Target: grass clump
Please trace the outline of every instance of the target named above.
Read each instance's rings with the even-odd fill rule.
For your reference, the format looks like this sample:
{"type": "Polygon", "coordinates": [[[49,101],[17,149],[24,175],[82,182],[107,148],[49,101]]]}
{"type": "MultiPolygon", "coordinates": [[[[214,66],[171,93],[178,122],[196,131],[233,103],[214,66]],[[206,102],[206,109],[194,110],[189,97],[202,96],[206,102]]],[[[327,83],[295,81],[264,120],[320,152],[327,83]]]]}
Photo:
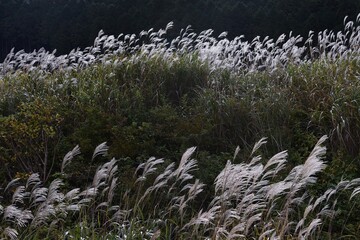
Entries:
{"type": "MultiPolygon", "coordinates": [[[[150,158],[139,165],[136,170],[129,188],[125,189],[118,182],[118,161],[113,159],[98,167],[92,180],[84,190],[78,188],[68,189],[64,184],[67,178],[66,169],[80,152],[78,145],[64,157],[62,164],[62,176],[45,185],[36,172],[25,179],[15,179],[9,183],[3,191],[1,209],[2,218],[1,233],[5,238],[16,239],[36,239],[40,237],[54,239],[72,238],[97,239],[201,239],[205,238],[246,239],[250,238],[263,239],[293,238],[306,239],[321,239],[331,235],[332,220],[337,214],[337,199],[342,190],[352,191],[351,199],[355,198],[359,191],[359,179],[348,181],[343,180],[334,187],[317,196],[308,191],[310,185],[316,184],[318,174],[325,170],[326,164],[323,159],[327,149],[322,145],[327,138],[323,136],[318,142],[304,163],[293,168],[284,175],[288,154],[285,150],[264,161],[256,152],[266,141],[262,138],[254,147],[250,160],[237,164],[229,161],[213,182],[215,191],[210,204],[198,206],[194,204],[201,194],[205,185],[192,175],[197,168],[197,161],[191,158],[195,151],[195,146],[186,150],[178,164],[172,163],[162,167],[164,159],[150,158]]],[[[106,154],[108,149],[106,143],[102,143],[94,151],[93,158],[106,154]]],[[[237,157],[240,149],[236,149],[233,160],[237,157]]]]}

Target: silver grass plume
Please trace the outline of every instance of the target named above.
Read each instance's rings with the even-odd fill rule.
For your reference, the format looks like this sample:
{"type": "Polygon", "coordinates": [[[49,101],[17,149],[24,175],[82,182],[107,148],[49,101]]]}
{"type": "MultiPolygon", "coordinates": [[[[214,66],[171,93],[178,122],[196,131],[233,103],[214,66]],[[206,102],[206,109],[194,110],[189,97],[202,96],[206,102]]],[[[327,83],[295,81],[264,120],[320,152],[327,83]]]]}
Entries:
{"type": "Polygon", "coordinates": [[[139,165],[136,170],[135,173],[136,174],[141,170],[142,170],[142,174],[137,178],[136,182],[141,182],[146,180],[147,176],[153,173],[157,170],[157,167],[155,167],[159,164],[161,164],[165,161],[162,159],[157,159],[154,157],[150,157],[146,162],[139,165]]]}
{"type": "Polygon", "coordinates": [[[56,210],[55,206],[51,203],[48,203],[44,202],[39,206],[34,214],[34,216],[32,219],[31,226],[34,227],[38,227],[42,225],[47,225],[51,218],[56,216],[56,210]]]}
{"type": "Polygon", "coordinates": [[[62,163],[61,169],[61,173],[64,173],[64,170],[66,166],[70,163],[73,158],[81,153],[80,151],[80,147],[78,146],[79,145],[75,146],[73,150],[68,152],[64,157],[62,163]]]}
{"type": "Polygon", "coordinates": [[[9,227],[6,227],[3,232],[4,235],[8,237],[12,240],[14,240],[18,239],[18,234],[17,230],[9,227]]]}
{"type": "Polygon", "coordinates": [[[182,156],[178,167],[173,173],[176,179],[176,181],[180,181],[182,183],[193,178],[193,176],[189,173],[192,171],[197,167],[197,163],[196,160],[190,158],[193,153],[195,152],[196,148],[197,147],[190,147],[192,148],[188,148],[182,156]]]}
{"type": "Polygon", "coordinates": [[[220,208],[220,206],[214,206],[207,211],[203,212],[202,208],[198,213],[197,216],[193,217],[188,223],[184,225],[183,229],[193,226],[197,227],[201,225],[205,226],[209,225],[213,225],[213,222],[220,208]]]}
{"type": "Polygon", "coordinates": [[[22,204],[24,203],[24,198],[27,194],[27,192],[25,192],[25,188],[24,186],[21,186],[17,187],[13,194],[12,199],[12,204],[16,205],[15,204],[17,203],[22,204]]]}
{"type": "Polygon", "coordinates": [[[46,201],[48,193],[48,188],[43,187],[39,188],[35,188],[31,193],[30,198],[31,202],[31,206],[36,206],[46,201]]]}
{"type": "Polygon", "coordinates": [[[268,138],[261,138],[254,146],[250,155],[250,156],[254,156],[252,155],[263,145],[267,143],[266,139],[268,138]]]}
{"type": "Polygon", "coordinates": [[[92,187],[97,188],[107,185],[108,183],[109,178],[113,176],[116,172],[117,171],[117,167],[116,165],[117,161],[115,158],[111,159],[111,160],[99,167],[98,168],[93,179],[92,187]]]}
{"type": "Polygon", "coordinates": [[[95,148],[92,158],[93,161],[97,156],[105,156],[107,153],[109,149],[108,145],[107,147],[107,142],[104,142],[100,144],[95,148]]]}
{"type": "Polygon", "coordinates": [[[4,192],[5,192],[12,187],[18,184],[18,183],[20,179],[21,178],[14,178],[16,179],[12,179],[7,185],[4,190],[4,192]]]}
{"type": "Polygon", "coordinates": [[[3,220],[15,224],[16,226],[23,227],[27,226],[28,223],[33,219],[33,215],[30,210],[23,210],[13,205],[10,205],[4,208],[3,216],[3,220]]]}
{"type": "Polygon", "coordinates": [[[27,189],[32,186],[34,188],[38,187],[41,183],[40,176],[38,173],[34,173],[30,175],[27,180],[25,188],[27,189]]]}

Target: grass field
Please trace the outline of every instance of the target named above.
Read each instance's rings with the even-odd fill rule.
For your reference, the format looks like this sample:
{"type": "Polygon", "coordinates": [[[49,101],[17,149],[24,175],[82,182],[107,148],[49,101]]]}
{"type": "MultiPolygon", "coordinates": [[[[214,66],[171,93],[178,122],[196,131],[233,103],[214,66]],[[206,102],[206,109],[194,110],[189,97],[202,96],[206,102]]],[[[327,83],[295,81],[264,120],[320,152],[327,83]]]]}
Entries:
{"type": "Polygon", "coordinates": [[[317,33],[310,32],[306,38],[284,34],[275,39],[261,36],[247,42],[242,35],[231,40],[226,38],[226,33],[214,37],[210,29],[196,34],[190,28],[184,29],[173,40],[165,37],[172,27],[172,22],[158,32],[151,29],[137,34],[110,36],[101,31],[91,47],[74,50],[67,55],[60,56],[42,49],[29,53],[12,51],[0,66],[0,161],[3,166],[0,171],[2,190],[0,234],[6,239],[357,239],[360,234],[359,202],[360,182],[360,147],[360,16],[354,21],[344,19],[344,31],[334,32],[327,30],[317,33]]]}

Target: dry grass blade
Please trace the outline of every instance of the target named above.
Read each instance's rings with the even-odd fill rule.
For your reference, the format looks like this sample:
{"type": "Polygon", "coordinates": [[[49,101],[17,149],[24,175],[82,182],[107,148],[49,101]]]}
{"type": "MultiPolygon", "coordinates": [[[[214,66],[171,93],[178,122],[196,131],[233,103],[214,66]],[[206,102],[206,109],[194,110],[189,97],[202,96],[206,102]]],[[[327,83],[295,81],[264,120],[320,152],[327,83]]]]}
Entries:
{"type": "Polygon", "coordinates": [[[77,200],[79,198],[80,188],[76,188],[69,191],[69,192],[65,194],[64,199],[70,201],[77,200]]]}
{"type": "Polygon", "coordinates": [[[266,240],[264,239],[268,240],[270,239],[273,240],[277,240],[279,239],[276,235],[275,229],[271,229],[266,231],[261,235],[260,234],[259,240],[264,240],[262,239],[266,240]]]}
{"type": "Polygon", "coordinates": [[[274,165],[277,165],[276,170],[274,172],[275,174],[280,171],[286,162],[288,155],[287,151],[283,151],[276,154],[268,160],[268,161],[264,167],[264,171],[265,171],[270,167],[274,165]]]}
{"type": "Polygon", "coordinates": [[[34,218],[32,219],[31,226],[34,227],[38,227],[43,225],[47,225],[47,224],[51,217],[55,217],[56,215],[56,210],[54,205],[46,202],[44,202],[39,206],[37,210],[34,214],[34,218]]]}
{"type": "Polygon", "coordinates": [[[9,189],[14,186],[19,182],[20,178],[14,178],[16,179],[12,179],[7,185],[4,190],[5,193],[8,189],[9,189]]]}
{"type": "Polygon", "coordinates": [[[85,196],[87,198],[91,198],[96,196],[98,192],[98,189],[93,187],[89,188],[81,192],[78,196],[80,197],[85,196]]]}
{"type": "Polygon", "coordinates": [[[262,212],[258,213],[248,218],[247,222],[246,220],[246,225],[245,234],[248,235],[250,230],[250,229],[254,227],[254,223],[260,221],[261,221],[262,216],[262,212]]]}
{"type": "Polygon", "coordinates": [[[163,173],[159,174],[156,178],[153,185],[154,185],[155,188],[159,188],[160,186],[164,186],[167,182],[171,176],[173,172],[175,164],[176,163],[170,163],[166,168],[163,173]],[[156,187],[157,186],[159,187],[156,187]]]}
{"type": "Polygon", "coordinates": [[[43,187],[41,188],[35,188],[31,193],[30,199],[32,202],[32,206],[36,206],[41,203],[45,201],[46,201],[48,193],[48,188],[43,187]]]}
{"type": "Polygon", "coordinates": [[[315,229],[319,227],[322,223],[321,219],[315,218],[317,219],[313,219],[309,225],[309,226],[302,230],[299,234],[299,238],[304,239],[308,239],[311,234],[315,231],[315,229]]]}
{"type": "Polygon", "coordinates": [[[48,189],[48,193],[47,200],[45,200],[49,203],[61,202],[63,201],[64,195],[61,193],[60,188],[64,185],[61,179],[56,179],[52,181],[48,189]]]}
{"type": "Polygon", "coordinates": [[[135,173],[136,174],[141,170],[142,170],[142,174],[137,178],[136,182],[140,182],[145,181],[147,176],[153,173],[157,170],[157,167],[155,167],[159,164],[161,164],[165,161],[162,159],[157,159],[154,157],[150,157],[146,162],[139,165],[136,170],[135,173]]]}
{"type": "Polygon", "coordinates": [[[209,211],[203,212],[201,209],[198,213],[197,216],[190,220],[184,227],[185,228],[189,227],[193,225],[199,226],[200,225],[205,225],[212,224],[212,223],[216,217],[216,216],[219,212],[220,206],[213,206],[213,207],[208,210],[209,211]]]}
{"type": "Polygon", "coordinates": [[[233,162],[240,151],[240,147],[238,146],[237,145],[235,152],[234,151],[233,162]]]}
{"type": "Polygon", "coordinates": [[[227,236],[227,239],[246,239],[246,235],[245,234],[241,234],[241,232],[244,232],[244,226],[245,224],[241,222],[239,223],[231,229],[227,236]]]}
{"type": "Polygon", "coordinates": [[[35,173],[31,174],[28,178],[26,183],[26,187],[27,189],[31,186],[36,187],[40,185],[41,184],[40,175],[38,173],[35,173]]]}
{"type": "Polygon", "coordinates": [[[70,163],[73,158],[81,153],[80,151],[80,147],[78,145],[74,147],[74,149],[66,154],[63,159],[61,169],[61,173],[64,173],[64,170],[66,166],[70,163]]]}
{"type": "Polygon", "coordinates": [[[109,161],[101,166],[98,167],[94,176],[92,186],[97,189],[108,184],[109,179],[111,179],[116,172],[118,168],[116,165],[117,160],[114,158],[109,161]]]}
{"type": "Polygon", "coordinates": [[[25,191],[25,187],[24,186],[21,186],[17,187],[17,188],[13,194],[12,200],[12,204],[16,205],[15,204],[17,203],[22,204],[24,203],[24,197],[28,195],[27,191],[26,193],[25,191]]]}
{"type": "Polygon", "coordinates": [[[354,189],[351,195],[350,199],[351,199],[360,193],[360,187],[358,187],[354,189]]]}
{"type": "Polygon", "coordinates": [[[7,227],[3,230],[3,234],[9,238],[9,239],[14,240],[18,239],[18,232],[16,231],[17,230],[9,227],[7,227]]]}
{"type": "Polygon", "coordinates": [[[33,216],[30,210],[23,210],[13,205],[9,205],[4,209],[3,218],[4,220],[12,223],[20,227],[26,227],[29,221],[33,219],[33,216]]]}
{"type": "Polygon", "coordinates": [[[305,179],[309,179],[310,182],[314,182],[313,181],[310,177],[323,170],[326,166],[326,164],[321,160],[324,156],[326,153],[326,147],[322,146],[323,143],[327,140],[327,136],[322,136],[310,154],[308,158],[304,164],[301,172],[301,176],[305,179]]]}
{"type": "Polygon", "coordinates": [[[108,197],[107,201],[109,205],[111,204],[115,193],[116,185],[117,187],[117,182],[118,178],[113,178],[110,185],[108,193],[108,197]]]}
{"type": "Polygon", "coordinates": [[[191,156],[195,151],[196,149],[196,147],[190,147],[192,148],[188,148],[182,156],[181,160],[180,161],[179,165],[176,171],[175,172],[175,173],[178,177],[180,173],[181,172],[183,171],[191,156]]]}
{"type": "Polygon", "coordinates": [[[100,144],[95,148],[92,158],[93,161],[97,156],[105,156],[107,153],[109,149],[108,145],[107,147],[107,142],[104,142],[100,144]]]}
{"type": "Polygon", "coordinates": [[[252,155],[263,145],[267,143],[266,139],[268,138],[263,138],[259,140],[254,146],[250,155],[250,156],[254,156],[252,155]]]}

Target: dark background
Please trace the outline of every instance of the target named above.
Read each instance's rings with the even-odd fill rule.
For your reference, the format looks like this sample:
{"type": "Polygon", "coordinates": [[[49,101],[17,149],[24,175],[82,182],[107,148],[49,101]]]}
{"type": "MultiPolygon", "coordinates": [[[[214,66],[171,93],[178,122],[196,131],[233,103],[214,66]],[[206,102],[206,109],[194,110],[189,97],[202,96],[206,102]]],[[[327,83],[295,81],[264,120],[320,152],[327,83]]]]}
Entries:
{"type": "Polygon", "coordinates": [[[190,25],[197,32],[210,28],[214,29],[216,34],[227,30],[230,38],[240,35],[245,35],[246,39],[251,39],[257,35],[275,37],[291,31],[306,36],[310,30],[318,31],[326,29],[340,30],[343,26],[343,19],[347,14],[352,21],[360,11],[360,0],[222,0],[0,0],[0,63],[13,46],[16,51],[23,49],[30,51],[43,47],[51,51],[56,48],[58,54],[64,54],[77,47],[83,48],[92,45],[93,41],[100,29],[104,30],[106,34],[135,33],[152,28],[156,29],[165,27],[168,22],[174,21],[175,27],[171,34],[177,35],[180,29],[190,25]]]}

